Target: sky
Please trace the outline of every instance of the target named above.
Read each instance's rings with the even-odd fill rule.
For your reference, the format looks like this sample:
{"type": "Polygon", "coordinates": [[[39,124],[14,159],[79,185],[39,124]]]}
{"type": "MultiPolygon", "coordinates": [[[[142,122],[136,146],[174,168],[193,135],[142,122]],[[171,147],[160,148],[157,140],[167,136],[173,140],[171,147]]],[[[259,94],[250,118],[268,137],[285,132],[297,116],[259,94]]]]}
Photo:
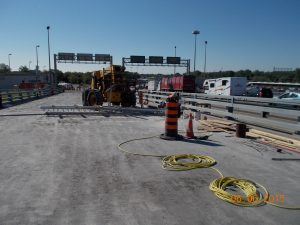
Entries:
{"type": "MultiPolygon", "coordinates": [[[[272,71],[274,67],[295,69],[300,67],[300,1],[296,0],[163,0],[55,0],[48,1],[35,0],[0,0],[0,63],[8,64],[8,54],[12,54],[10,58],[12,70],[16,70],[24,64],[32,69],[36,66],[36,45],[41,45],[38,49],[39,66],[41,70],[48,69],[48,57],[47,26],[50,26],[51,67],[53,68],[53,54],[60,52],[103,54],[112,54],[114,64],[121,64],[123,57],[128,57],[132,55],[157,56],[174,56],[176,47],[176,55],[182,58],[191,60],[191,70],[193,71],[195,37],[192,32],[199,29],[200,33],[197,37],[196,70],[204,71],[205,40],[207,43],[207,61],[206,68],[207,72],[231,70],[235,71],[247,69],[253,70],[272,71]]],[[[58,70],[85,72],[100,69],[106,65],[66,64],[58,63],[58,70]]],[[[143,73],[171,73],[175,69],[168,67],[149,67],[127,66],[128,71],[143,73]]],[[[185,72],[185,68],[176,68],[176,72],[185,72]]]]}

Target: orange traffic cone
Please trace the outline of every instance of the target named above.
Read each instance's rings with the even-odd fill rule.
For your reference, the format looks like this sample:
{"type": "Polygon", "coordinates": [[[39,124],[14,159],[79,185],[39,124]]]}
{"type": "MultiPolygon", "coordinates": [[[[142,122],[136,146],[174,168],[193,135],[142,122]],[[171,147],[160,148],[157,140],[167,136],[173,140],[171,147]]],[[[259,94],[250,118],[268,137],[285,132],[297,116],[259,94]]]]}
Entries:
{"type": "Polygon", "coordinates": [[[187,138],[193,138],[195,137],[193,131],[193,124],[192,119],[193,121],[192,114],[191,112],[189,115],[189,120],[187,126],[186,134],[187,138]]]}

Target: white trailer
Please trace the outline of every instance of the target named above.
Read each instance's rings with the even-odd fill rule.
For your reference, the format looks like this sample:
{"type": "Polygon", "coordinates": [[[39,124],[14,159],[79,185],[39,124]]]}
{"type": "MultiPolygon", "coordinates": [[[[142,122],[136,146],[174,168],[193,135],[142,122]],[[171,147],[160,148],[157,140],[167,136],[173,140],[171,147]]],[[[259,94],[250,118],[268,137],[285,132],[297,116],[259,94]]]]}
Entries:
{"type": "Polygon", "coordinates": [[[244,95],[246,91],[247,79],[246,77],[224,77],[222,78],[212,79],[208,79],[204,81],[204,89],[206,94],[219,95],[235,96],[239,96],[244,95]]]}
{"type": "Polygon", "coordinates": [[[160,81],[158,80],[152,80],[148,81],[148,90],[155,91],[159,91],[160,89],[160,81]]]}

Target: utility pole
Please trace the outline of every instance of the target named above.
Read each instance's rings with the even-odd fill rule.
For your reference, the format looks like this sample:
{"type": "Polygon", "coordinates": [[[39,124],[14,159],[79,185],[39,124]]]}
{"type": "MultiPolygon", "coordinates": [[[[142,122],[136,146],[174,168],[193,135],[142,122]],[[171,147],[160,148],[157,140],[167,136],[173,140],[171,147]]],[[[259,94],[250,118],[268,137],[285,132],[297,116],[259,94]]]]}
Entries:
{"type": "Polygon", "coordinates": [[[205,56],[204,69],[204,73],[206,73],[206,51],[207,45],[207,41],[205,41],[205,56]]]}
{"type": "Polygon", "coordinates": [[[201,31],[195,30],[191,33],[195,35],[195,39],[194,54],[194,71],[195,73],[196,59],[196,43],[197,35],[201,33],[199,32],[201,31]]]}
{"type": "Polygon", "coordinates": [[[39,69],[38,62],[38,48],[41,46],[37,45],[36,46],[36,61],[37,59],[36,68],[36,82],[37,84],[38,70],[39,69]]]}
{"type": "Polygon", "coordinates": [[[50,26],[47,26],[48,40],[48,53],[49,65],[49,69],[48,73],[49,75],[49,79],[50,83],[53,83],[53,78],[51,74],[51,68],[50,53],[50,45],[49,34],[50,26]]]}
{"type": "MultiPolygon", "coordinates": [[[[174,65],[174,76],[176,72],[176,65],[174,65]]],[[[176,46],[174,47],[175,49],[175,58],[176,56],[176,46]]]]}
{"type": "Polygon", "coordinates": [[[13,54],[9,53],[8,56],[9,70],[10,71],[11,71],[10,60],[10,56],[13,54]]]}

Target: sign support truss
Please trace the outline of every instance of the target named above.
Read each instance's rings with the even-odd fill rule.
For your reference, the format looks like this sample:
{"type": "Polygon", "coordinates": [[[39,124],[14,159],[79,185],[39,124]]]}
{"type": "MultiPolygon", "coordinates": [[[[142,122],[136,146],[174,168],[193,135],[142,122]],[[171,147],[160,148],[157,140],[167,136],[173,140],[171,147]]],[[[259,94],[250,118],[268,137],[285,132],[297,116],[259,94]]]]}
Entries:
{"type": "Polygon", "coordinates": [[[111,55],[107,54],[94,54],[96,55],[90,54],[86,54],[80,53],[76,54],[72,53],[57,53],[59,54],[54,54],[54,69],[56,72],[57,68],[57,63],[67,63],[86,64],[108,64],[112,65],[113,63],[113,58],[111,55]]]}
{"type": "Polygon", "coordinates": [[[175,67],[186,67],[187,74],[190,74],[190,59],[182,59],[179,57],[170,57],[164,58],[160,56],[149,56],[149,58],[145,58],[145,56],[130,56],[130,58],[127,58],[123,57],[122,60],[122,65],[123,67],[127,65],[136,66],[154,66],[175,67]]]}

